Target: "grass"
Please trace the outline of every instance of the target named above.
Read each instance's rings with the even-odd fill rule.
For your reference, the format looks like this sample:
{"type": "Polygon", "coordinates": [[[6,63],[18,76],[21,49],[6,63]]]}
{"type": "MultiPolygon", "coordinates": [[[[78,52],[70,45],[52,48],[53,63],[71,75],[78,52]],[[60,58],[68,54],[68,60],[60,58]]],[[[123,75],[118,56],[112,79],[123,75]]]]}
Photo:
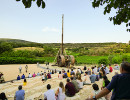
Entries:
{"type": "Polygon", "coordinates": [[[14,48],[15,52],[17,50],[24,50],[35,51],[33,50],[43,51],[44,49],[43,48],[35,47],[21,47],[19,48],[14,48]]]}

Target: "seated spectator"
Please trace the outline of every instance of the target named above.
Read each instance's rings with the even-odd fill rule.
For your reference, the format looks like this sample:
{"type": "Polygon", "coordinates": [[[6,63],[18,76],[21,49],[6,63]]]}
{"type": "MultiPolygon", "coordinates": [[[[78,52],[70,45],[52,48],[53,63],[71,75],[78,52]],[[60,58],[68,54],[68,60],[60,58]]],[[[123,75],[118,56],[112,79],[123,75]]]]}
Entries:
{"type": "Polygon", "coordinates": [[[72,78],[74,77],[71,77],[71,82],[74,86],[75,88],[75,92],[78,93],[79,92],[79,88],[78,83],[77,81],[72,78]]]}
{"type": "Polygon", "coordinates": [[[64,69],[63,78],[67,78],[67,74],[65,70],[64,69]]]}
{"type": "Polygon", "coordinates": [[[52,70],[52,74],[54,74],[54,70],[52,70]]]}
{"type": "Polygon", "coordinates": [[[52,74],[51,70],[50,69],[50,74],[52,74]]]}
{"type": "Polygon", "coordinates": [[[61,71],[59,71],[58,77],[61,81],[63,78],[63,74],[62,76],[61,71]]]}
{"type": "Polygon", "coordinates": [[[87,71],[89,76],[90,74],[91,76],[91,71],[89,67],[87,71]]]}
{"type": "Polygon", "coordinates": [[[85,72],[83,85],[91,85],[91,82],[89,77],[88,72],[85,72]]]}
{"type": "Polygon", "coordinates": [[[71,76],[74,72],[75,73],[72,68],[71,70],[71,76]]]}
{"type": "Polygon", "coordinates": [[[57,73],[57,70],[55,68],[55,73],[57,73]]]}
{"type": "Polygon", "coordinates": [[[43,73],[42,80],[44,84],[45,79],[45,75],[43,73]]]}
{"type": "Polygon", "coordinates": [[[118,64],[115,64],[114,69],[115,70],[119,70],[119,68],[118,64]]]}
{"type": "Polygon", "coordinates": [[[81,69],[79,68],[77,70],[81,75],[81,69]]]}
{"type": "Polygon", "coordinates": [[[87,68],[85,64],[83,71],[84,70],[88,69],[87,68]]]}
{"type": "Polygon", "coordinates": [[[71,76],[71,74],[68,69],[67,74],[67,75],[70,79],[71,76]]]}
{"type": "Polygon", "coordinates": [[[65,100],[65,88],[63,82],[60,82],[59,87],[56,92],[56,95],[57,99],[55,100],[65,100]]]}
{"type": "Polygon", "coordinates": [[[92,76],[91,74],[90,79],[91,83],[95,83],[96,78],[96,74],[95,76],[94,72],[92,72],[92,76]]]}
{"type": "Polygon", "coordinates": [[[42,70],[40,74],[42,77],[43,73],[42,70]]]}
{"type": "Polygon", "coordinates": [[[81,72],[80,74],[79,70],[77,70],[76,77],[77,80],[80,76],[81,78],[81,72]]]}
{"type": "MultiPolygon", "coordinates": [[[[130,83],[130,63],[126,62],[124,62],[121,64],[120,71],[121,74],[118,74],[114,76],[113,77],[111,81],[107,86],[106,88],[105,88],[100,92],[93,97],[96,99],[98,99],[108,94],[113,90],[113,91],[112,95],[111,100],[121,100],[125,99],[123,100],[129,100],[130,98],[130,94],[129,96],[130,90],[130,85],[129,87],[130,83]]],[[[88,98],[87,100],[94,99],[92,98],[88,98]]]]}
{"type": "Polygon", "coordinates": [[[108,73],[109,75],[109,70],[105,64],[104,68],[106,76],[108,73]]]}
{"type": "Polygon", "coordinates": [[[44,77],[45,75],[45,82],[47,79],[47,74],[45,72],[44,77]]]}
{"type": "Polygon", "coordinates": [[[94,74],[97,74],[97,67],[95,67],[97,66],[93,67],[93,70],[94,74]]]}
{"type": "Polygon", "coordinates": [[[26,91],[22,90],[22,86],[21,85],[18,87],[18,91],[16,91],[15,95],[14,99],[15,97],[15,100],[24,100],[25,92],[26,91]]]}
{"type": "MultiPolygon", "coordinates": [[[[103,87],[102,88],[108,87],[107,86],[110,82],[107,77],[108,76],[103,76],[103,87]]],[[[111,97],[112,93],[111,92],[105,96],[105,99],[107,100],[111,100],[111,97]]]]}
{"type": "Polygon", "coordinates": [[[47,75],[47,79],[51,79],[51,74],[49,72],[47,75]]]}
{"type": "Polygon", "coordinates": [[[18,74],[17,80],[20,80],[20,76],[18,74]]]}
{"type": "MultiPolygon", "coordinates": [[[[92,96],[98,94],[100,92],[99,88],[97,84],[93,84],[92,86],[93,88],[93,92],[91,94],[92,96]]],[[[101,98],[95,100],[107,100],[103,97],[101,98]]],[[[93,98],[93,100],[94,100],[94,99],[93,98]]]]}
{"type": "Polygon", "coordinates": [[[82,89],[83,87],[83,82],[80,76],[78,79],[78,81],[77,79],[79,89],[82,89]]]}
{"type": "Polygon", "coordinates": [[[32,78],[32,74],[31,76],[30,72],[28,78],[32,78]]]}
{"type": "Polygon", "coordinates": [[[65,92],[66,96],[71,97],[75,95],[75,90],[74,86],[70,81],[70,79],[67,79],[67,84],[65,86],[65,92]]]}
{"type": "Polygon", "coordinates": [[[72,76],[75,81],[76,79],[75,73],[74,72],[71,76],[71,78],[72,76]]]}
{"type": "Polygon", "coordinates": [[[44,94],[44,100],[57,100],[55,98],[55,94],[54,90],[51,89],[51,85],[49,83],[47,86],[47,90],[44,94]]]}
{"type": "Polygon", "coordinates": [[[102,67],[99,72],[100,79],[101,78],[104,76],[105,76],[105,72],[103,67],[102,67]]]}
{"type": "Polygon", "coordinates": [[[40,76],[40,73],[38,71],[37,76],[40,76]]]}
{"type": "Polygon", "coordinates": [[[32,77],[36,77],[35,71],[33,75],[32,76],[32,77]]]}
{"type": "Polygon", "coordinates": [[[0,100],[8,100],[4,92],[3,92],[1,93],[0,94],[0,100]]]}
{"type": "Polygon", "coordinates": [[[112,69],[111,64],[109,64],[109,71],[112,72],[113,71],[113,67],[112,69]]]}
{"type": "Polygon", "coordinates": [[[100,70],[100,65],[97,69],[97,72],[101,71],[100,70]]]}
{"type": "Polygon", "coordinates": [[[24,73],[21,77],[21,79],[24,79],[25,77],[24,73]]]}
{"type": "Polygon", "coordinates": [[[26,86],[27,84],[26,78],[25,80],[24,78],[23,86],[26,86]]]}

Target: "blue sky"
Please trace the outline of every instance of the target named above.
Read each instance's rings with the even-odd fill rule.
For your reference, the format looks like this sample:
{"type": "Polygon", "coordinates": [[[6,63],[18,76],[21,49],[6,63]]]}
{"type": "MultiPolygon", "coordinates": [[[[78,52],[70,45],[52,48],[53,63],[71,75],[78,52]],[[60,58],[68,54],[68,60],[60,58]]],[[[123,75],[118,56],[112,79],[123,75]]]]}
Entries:
{"type": "Polygon", "coordinates": [[[62,14],[64,14],[64,42],[67,43],[85,43],[106,42],[128,42],[130,39],[130,33],[126,31],[125,23],[119,26],[114,26],[113,23],[108,20],[110,16],[114,16],[115,14],[115,10],[112,10],[111,14],[103,15],[103,13],[104,7],[100,7],[95,9],[92,6],[92,0],[45,0],[46,4],[46,8],[45,9],[39,8],[37,7],[35,2],[32,3],[32,7],[30,8],[25,9],[24,5],[20,2],[16,2],[15,0],[1,0],[0,5],[0,38],[12,38],[19,39],[36,42],[43,43],[57,43],[61,42],[62,17],[62,14]]]}

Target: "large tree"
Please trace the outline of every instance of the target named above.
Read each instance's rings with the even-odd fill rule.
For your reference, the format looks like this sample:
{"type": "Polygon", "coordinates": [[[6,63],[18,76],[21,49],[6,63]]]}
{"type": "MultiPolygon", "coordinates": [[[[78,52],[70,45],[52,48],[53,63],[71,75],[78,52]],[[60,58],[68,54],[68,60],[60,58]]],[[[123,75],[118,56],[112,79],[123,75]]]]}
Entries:
{"type": "MultiPolygon", "coordinates": [[[[116,9],[116,13],[115,16],[109,18],[110,21],[113,21],[113,24],[116,25],[121,25],[122,23],[126,23],[127,31],[129,31],[130,33],[130,29],[128,28],[130,25],[130,21],[129,23],[130,17],[130,0],[93,0],[92,5],[94,8],[101,6],[105,5],[103,6],[105,6],[104,11],[104,15],[108,13],[110,13],[112,8],[116,9]]],[[[42,6],[42,8],[45,8],[45,2],[42,0],[15,0],[18,1],[22,1],[25,7],[25,8],[29,8],[31,7],[32,1],[36,1],[36,3],[38,7],[42,6]]]]}
{"type": "Polygon", "coordinates": [[[115,16],[109,18],[110,21],[113,21],[113,24],[116,25],[121,25],[122,23],[126,23],[127,31],[129,31],[130,33],[130,29],[127,27],[130,26],[130,20],[129,22],[130,18],[130,0],[93,0],[92,5],[95,9],[95,7],[103,6],[104,5],[105,6],[104,11],[104,15],[111,12],[112,8],[116,9],[116,13],[115,16]]]}

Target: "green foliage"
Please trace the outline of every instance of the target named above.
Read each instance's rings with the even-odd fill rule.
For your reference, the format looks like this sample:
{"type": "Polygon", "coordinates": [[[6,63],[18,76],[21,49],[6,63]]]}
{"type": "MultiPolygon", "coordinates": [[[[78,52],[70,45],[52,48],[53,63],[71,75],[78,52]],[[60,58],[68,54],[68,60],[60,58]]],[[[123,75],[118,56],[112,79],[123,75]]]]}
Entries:
{"type": "Polygon", "coordinates": [[[27,57],[0,57],[0,64],[36,64],[37,62],[42,63],[46,62],[42,59],[26,58],[27,57]]]}
{"type": "Polygon", "coordinates": [[[50,57],[55,56],[56,56],[57,51],[58,53],[57,49],[47,46],[44,46],[44,56],[52,56],[50,57]]]}
{"type": "Polygon", "coordinates": [[[115,64],[120,64],[122,62],[122,58],[120,56],[116,56],[112,58],[112,63],[115,64]]]}
{"type": "Polygon", "coordinates": [[[101,58],[100,60],[99,58],[98,64],[103,64],[108,65],[109,63],[109,62],[108,58],[101,58]]]}
{"type": "Polygon", "coordinates": [[[18,1],[22,1],[23,5],[24,3],[25,8],[30,8],[32,4],[32,1],[36,1],[37,6],[39,7],[42,6],[40,7],[45,8],[45,2],[42,0],[15,0],[18,1]]]}
{"type": "MultiPolygon", "coordinates": [[[[130,21],[130,10],[129,6],[130,4],[130,0],[93,0],[92,5],[95,9],[95,7],[103,6],[104,5],[105,6],[104,11],[104,16],[106,13],[110,13],[112,8],[116,9],[116,15],[112,17],[109,18],[110,21],[113,21],[114,25],[120,25],[122,23],[126,23],[126,27],[130,26],[129,19],[130,21]]],[[[130,29],[128,29],[126,30],[130,32],[130,29]]]]}
{"type": "Polygon", "coordinates": [[[9,43],[3,42],[1,43],[0,44],[0,53],[2,53],[6,51],[12,51],[13,48],[9,43]]]}

